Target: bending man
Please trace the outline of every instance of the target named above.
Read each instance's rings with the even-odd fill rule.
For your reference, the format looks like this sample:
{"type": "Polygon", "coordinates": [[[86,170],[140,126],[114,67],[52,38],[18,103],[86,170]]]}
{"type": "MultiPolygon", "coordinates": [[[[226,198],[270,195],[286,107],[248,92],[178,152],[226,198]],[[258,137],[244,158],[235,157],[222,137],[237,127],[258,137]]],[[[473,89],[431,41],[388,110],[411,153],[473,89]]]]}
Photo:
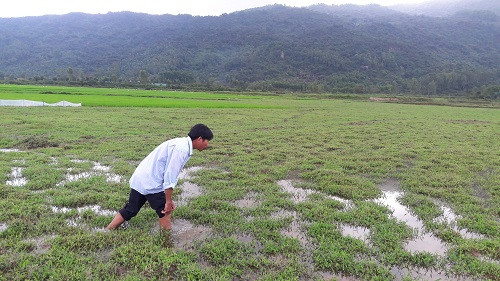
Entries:
{"type": "Polygon", "coordinates": [[[172,197],[173,189],[177,185],[179,173],[192,155],[194,149],[201,151],[207,148],[209,141],[213,139],[213,134],[209,128],[202,124],[198,124],[192,127],[187,137],[175,138],[164,142],[157,147],[145,158],[141,162],[136,169],[131,178],[129,183],[131,188],[128,202],[125,205],[115,216],[106,229],[114,229],[121,225],[124,221],[128,221],[137,214],[147,200],[151,208],[155,210],[159,218],[160,227],[167,230],[171,228],[171,214],[175,207],[172,197]]]}

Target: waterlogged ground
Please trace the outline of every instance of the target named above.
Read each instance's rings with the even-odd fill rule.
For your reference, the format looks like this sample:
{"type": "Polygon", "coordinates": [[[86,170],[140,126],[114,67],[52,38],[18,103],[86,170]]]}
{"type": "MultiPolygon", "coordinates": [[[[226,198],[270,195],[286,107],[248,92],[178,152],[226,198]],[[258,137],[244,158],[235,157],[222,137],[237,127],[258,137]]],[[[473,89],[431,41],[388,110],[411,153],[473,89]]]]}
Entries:
{"type": "Polygon", "coordinates": [[[497,280],[500,275],[500,201],[499,152],[500,112],[496,109],[462,108],[390,104],[329,99],[300,99],[271,97],[252,101],[258,105],[271,105],[268,109],[84,108],[0,108],[0,280],[285,280],[497,280]],[[181,174],[178,187],[174,191],[173,231],[160,231],[156,215],[147,204],[125,229],[105,231],[105,227],[127,200],[129,188],[127,182],[136,166],[156,145],[169,138],[185,135],[192,124],[207,123],[216,135],[208,150],[195,153],[181,174]]]}

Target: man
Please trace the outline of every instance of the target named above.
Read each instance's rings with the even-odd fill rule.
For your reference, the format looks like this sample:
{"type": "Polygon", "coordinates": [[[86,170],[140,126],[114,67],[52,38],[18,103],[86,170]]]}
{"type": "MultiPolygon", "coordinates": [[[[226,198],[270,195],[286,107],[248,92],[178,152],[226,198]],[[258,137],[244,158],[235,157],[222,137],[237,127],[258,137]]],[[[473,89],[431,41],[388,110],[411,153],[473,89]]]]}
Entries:
{"type": "Polygon", "coordinates": [[[133,174],[129,182],[131,188],[128,202],[125,205],[115,216],[106,229],[114,229],[121,225],[124,221],[128,221],[137,214],[147,200],[152,208],[158,213],[160,228],[167,230],[171,229],[171,214],[175,207],[172,197],[173,189],[177,183],[179,174],[182,169],[191,156],[194,149],[201,151],[207,148],[209,141],[213,139],[213,134],[207,126],[202,124],[197,124],[191,128],[188,137],[171,139],[161,144],[157,147],[145,158],[140,163],[133,174]]]}

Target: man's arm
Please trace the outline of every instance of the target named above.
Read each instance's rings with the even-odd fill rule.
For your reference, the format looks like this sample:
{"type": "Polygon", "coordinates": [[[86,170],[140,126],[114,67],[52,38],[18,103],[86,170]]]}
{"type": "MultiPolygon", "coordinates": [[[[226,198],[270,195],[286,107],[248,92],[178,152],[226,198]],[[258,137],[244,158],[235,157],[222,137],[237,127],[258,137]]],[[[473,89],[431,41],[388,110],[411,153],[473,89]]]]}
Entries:
{"type": "Polygon", "coordinates": [[[161,213],[168,214],[174,210],[175,206],[172,200],[172,196],[173,190],[177,183],[179,174],[184,165],[189,158],[187,153],[183,151],[180,151],[174,148],[171,152],[171,159],[167,164],[165,168],[164,181],[163,185],[166,198],[165,207],[161,213]]]}
{"type": "Polygon", "coordinates": [[[172,198],[173,188],[166,188],[165,191],[166,200],[164,210],[163,208],[162,213],[167,214],[168,214],[174,210],[175,208],[175,206],[172,200],[172,198]]]}
{"type": "Polygon", "coordinates": [[[170,188],[174,188],[177,184],[179,175],[181,170],[189,157],[187,153],[183,151],[180,151],[174,148],[170,152],[171,155],[169,160],[166,164],[165,168],[164,175],[163,189],[166,190],[170,188]]]}

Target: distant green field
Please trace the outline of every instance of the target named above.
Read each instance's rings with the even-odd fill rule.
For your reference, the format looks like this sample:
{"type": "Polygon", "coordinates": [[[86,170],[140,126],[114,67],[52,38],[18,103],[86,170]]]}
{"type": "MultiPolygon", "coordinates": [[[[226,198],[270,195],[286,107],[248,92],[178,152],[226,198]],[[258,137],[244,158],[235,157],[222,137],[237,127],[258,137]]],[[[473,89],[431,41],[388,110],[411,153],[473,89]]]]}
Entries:
{"type": "Polygon", "coordinates": [[[247,96],[235,94],[188,93],[52,87],[0,85],[0,97],[49,97],[81,102],[81,98],[96,99],[94,107],[62,108],[31,107],[0,107],[0,280],[331,280],[498,280],[500,273],[500,109],[385,103],[316,97],[311,99],[288,96],[247,96]],[[173,233],[158,232],[157,214],[146,205],[127,228],[109,232],[103,229],[128,199],[128,180],[139,162],[160,143],[170,138],[186,135],[190,127],[197,123],[206,123],[216,135],[205,152],[196,151],[186,166],[197,168],[190,178],[181,180],[174,191],[173,233]],[[100,107],[106,104],[122,104],[126,107],[100,107]],[[154,107],[163,99],[167,108],[154,107]],[[45,91],[71,94],[40,94],[45,91]],[[167,106],[177,100],[179,108],[167,106]],[[242,108],[226,108],[233,103],[242,108]],[[157,94],[171,97],[148,97],[157,94]]]}
{"type": "Polygon", "coordinates": [[[261,100],[270,98],[261,96],[218,93],[188,92],[160,91],[123,89],[73,87],[12,85],[0,84],[0,99],[22,99],[54,103],[64,100],[75,103],[82,103],[82,106],[128,107],[175,107],[188,108],[192,107],[199,108],[262,108],[277,107],[277,105],[265,105],[261,100]]]}

